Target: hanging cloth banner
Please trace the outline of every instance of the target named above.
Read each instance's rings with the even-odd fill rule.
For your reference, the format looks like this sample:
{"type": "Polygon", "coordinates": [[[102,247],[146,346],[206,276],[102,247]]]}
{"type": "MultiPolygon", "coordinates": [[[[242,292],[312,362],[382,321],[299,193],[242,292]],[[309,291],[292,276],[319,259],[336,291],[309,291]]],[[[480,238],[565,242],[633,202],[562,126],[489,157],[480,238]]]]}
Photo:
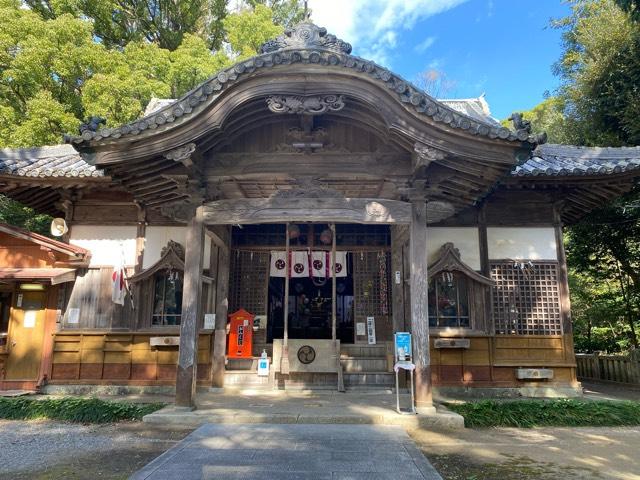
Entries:
{"type": "Polygon", "coordinates": [[[286,264],[286,253],[283,251],[271,251],[270,274],[271,277],[286,277],[286,272],[285,268],[286,264]]]}
{"type": "Polygon", "coordinates": [[[325,278],[329,277],[329,253],[324,251],[314,251],[311,255],[311,276],[318,278],[325,278]]]}
{"type": "MultiPolygon", "coordinates": [[[[347,277],[347,252],[342,251],[342,252],[338,251],[336,254],[336,277],[347,277]]],[[[332,254],[329,254],[329,268],[332,269],[333,263],[332,254]]]]}
{"type": "MultiPolygon", "coordinates": [[[[330,252],[322,251],[290,251],[290,278],[306,278],[310,277],[323,278],[331,278],[330,271],[332,267],[332,257],[330,252]]],[[[286,253],[283,251],[271,251],[270,277],[285,277],[286,253]]],[[[337,277],[347,277],[347,252],[336,252],[336,265],[337,277]]]]}
{"type": "Polygon", "coordinates": [[[301,278],[310,276],[309,267],[309,251],[291,251],[290,254],[290,278],[301,278]]]}

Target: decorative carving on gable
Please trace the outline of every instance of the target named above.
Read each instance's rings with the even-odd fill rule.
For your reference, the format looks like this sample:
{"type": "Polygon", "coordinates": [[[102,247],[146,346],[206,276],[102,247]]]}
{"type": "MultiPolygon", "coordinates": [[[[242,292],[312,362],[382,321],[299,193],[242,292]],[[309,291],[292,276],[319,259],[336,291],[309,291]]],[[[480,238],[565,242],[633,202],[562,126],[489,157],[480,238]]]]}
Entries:
{"type": "Polygon", "coordinates": [[[297,24],[295,27],[286,29],[284,33],[276,38],[268,41],[263,44],[260,49],[260,53],[264,54],[273,52],[288,48],[311,49],[322,49],[331,50],[340,53],[350,54],[352,50],[352,46],[348,43],[327,32],[326,28],[320,27],[307,21],[297,24]]]}
{"type": "Polygon", "coordinates": [[[429,279],[442,272],[459,272],[473,280],[484,285],[490,286],[494,285],[494,281],[480,274],[464,263],[461,259],[459,250],[455,248],[454,244],[449,242],[444,244],[440,250],[438,259],[428,267],[428,274],[429,279]]]}
{"type": "Polygon", "coordinates": [[[163,270],[171,270],[184,271],[184,263],[185,251],[183,246],[177,242],[170,240],[166,246],[161,250],[161,258],[152,265],[143,271],[133,276],[130,280],[132,283],[141,281],[152,277],[157,272],[163,270]]]}
{"type": "Polygon", "coordinates": [[[276,153],[311,153],[320,150],[324,153],[352,153],[349,149],[330,143],[326,129],[319,127],[308,132],[298,127],[291,127],[286,134],[285,142],[277,144],[273,151],[276,153]]]}
{"type": "Polygon", "coordinates": [[[168,254],[170,250],[173,250],[176,255],[182,260],[184,261],[185,255],[185,250],[183,246],[179,243],[170,239],[166,246],[162,248],[161,253],[161,258],[168,254]]]}
{"type": "Polygon", "coordinates": [[[306,96],[284,95],[275,95],[267,98],[266,100],[269,110],[275,113],[313,115],[317,115],[325,113],[329,111],[334,112],[342,110],[345,105],[343,95],[322,95],[306,96]]]}
{"type": "Polygon", "coordinates": [[[323,198],[337,198],[342,199],[345,197],[338,191],[328,187],[316,179],[311,177],[301,177],[296,180],[296,184],[292,189],[278,191],[270,197],[276,204],[279,199],[286,199],[323,198]]]}

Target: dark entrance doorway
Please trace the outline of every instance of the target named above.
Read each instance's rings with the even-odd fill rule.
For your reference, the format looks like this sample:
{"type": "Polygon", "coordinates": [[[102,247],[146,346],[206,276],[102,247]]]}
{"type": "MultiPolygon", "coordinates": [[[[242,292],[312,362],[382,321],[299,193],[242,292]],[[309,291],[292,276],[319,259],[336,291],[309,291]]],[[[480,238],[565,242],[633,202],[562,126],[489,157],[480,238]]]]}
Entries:
{"type": "MultiPolygon", "coordinates": [[[[291,278],[289,282],[289,294],[288,337],[294,339],[331,339],[332,278],[323,279],[319,278],[291,278]]],[[[343,343],[354,343],[354,295],[351,254],[347,254],[347,276],[338,278],[336,284],[336,310],[337,314],[336,331],[337,338],[343,343]]],[[[267,335],[268,342],[272,342],[273,338],[283,338],[284,326],[284,292],[285,278],[270,277],[268,297],[268,316],[270,320],[267,335]]]]}

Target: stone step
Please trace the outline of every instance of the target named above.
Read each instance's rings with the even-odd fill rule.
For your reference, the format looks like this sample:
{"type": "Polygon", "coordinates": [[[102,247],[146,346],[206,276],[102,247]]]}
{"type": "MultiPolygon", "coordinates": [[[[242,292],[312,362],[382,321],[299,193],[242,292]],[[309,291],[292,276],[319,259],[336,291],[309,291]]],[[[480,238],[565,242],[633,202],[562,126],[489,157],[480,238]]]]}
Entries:
{"type": "Polygon", "coordinates": [[[241,370],[237,370],[233,371],[227,370],[224,377],[225,386],[233,387],[256,386],[260,386],[271,387],[270,377],[266,377],[258,376],[255,371],[241,370]]]}
{"type": "Polygon", "coordinates": [[[387,359],[378,357],[341,357],[340,361],[345,373],[358,372],[382,372],[387,370],[387,359]]]}
{"type": "Polygon", "coordinates": [[[344,383],[346,387],[364,386],[386,388],[395,386],[395,374],[382,371],[378,372],[348,373],[344,373],[344,383]]]}
{"type": "Polygon", "coordinates": [[[386,357],[387,351],[387,346],[383,344],[384,345],[341,345],[340,350],[342,355],[349,357],[386,357]]]}

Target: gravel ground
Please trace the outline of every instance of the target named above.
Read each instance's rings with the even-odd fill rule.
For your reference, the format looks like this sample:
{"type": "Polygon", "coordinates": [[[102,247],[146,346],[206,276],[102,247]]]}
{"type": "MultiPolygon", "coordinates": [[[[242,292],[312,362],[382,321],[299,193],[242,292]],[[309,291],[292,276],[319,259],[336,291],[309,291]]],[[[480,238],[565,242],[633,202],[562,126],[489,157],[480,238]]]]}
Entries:
{"type": "Polygon", "coordinates": [[[84,425],[46,421],[0,421],[0,479],[54,479],[58,478],[73,479],[125,479],[136,470],[172,446],[192,430],[168,429],[148,426],[138,422],[102,425],[84,425]]]}

